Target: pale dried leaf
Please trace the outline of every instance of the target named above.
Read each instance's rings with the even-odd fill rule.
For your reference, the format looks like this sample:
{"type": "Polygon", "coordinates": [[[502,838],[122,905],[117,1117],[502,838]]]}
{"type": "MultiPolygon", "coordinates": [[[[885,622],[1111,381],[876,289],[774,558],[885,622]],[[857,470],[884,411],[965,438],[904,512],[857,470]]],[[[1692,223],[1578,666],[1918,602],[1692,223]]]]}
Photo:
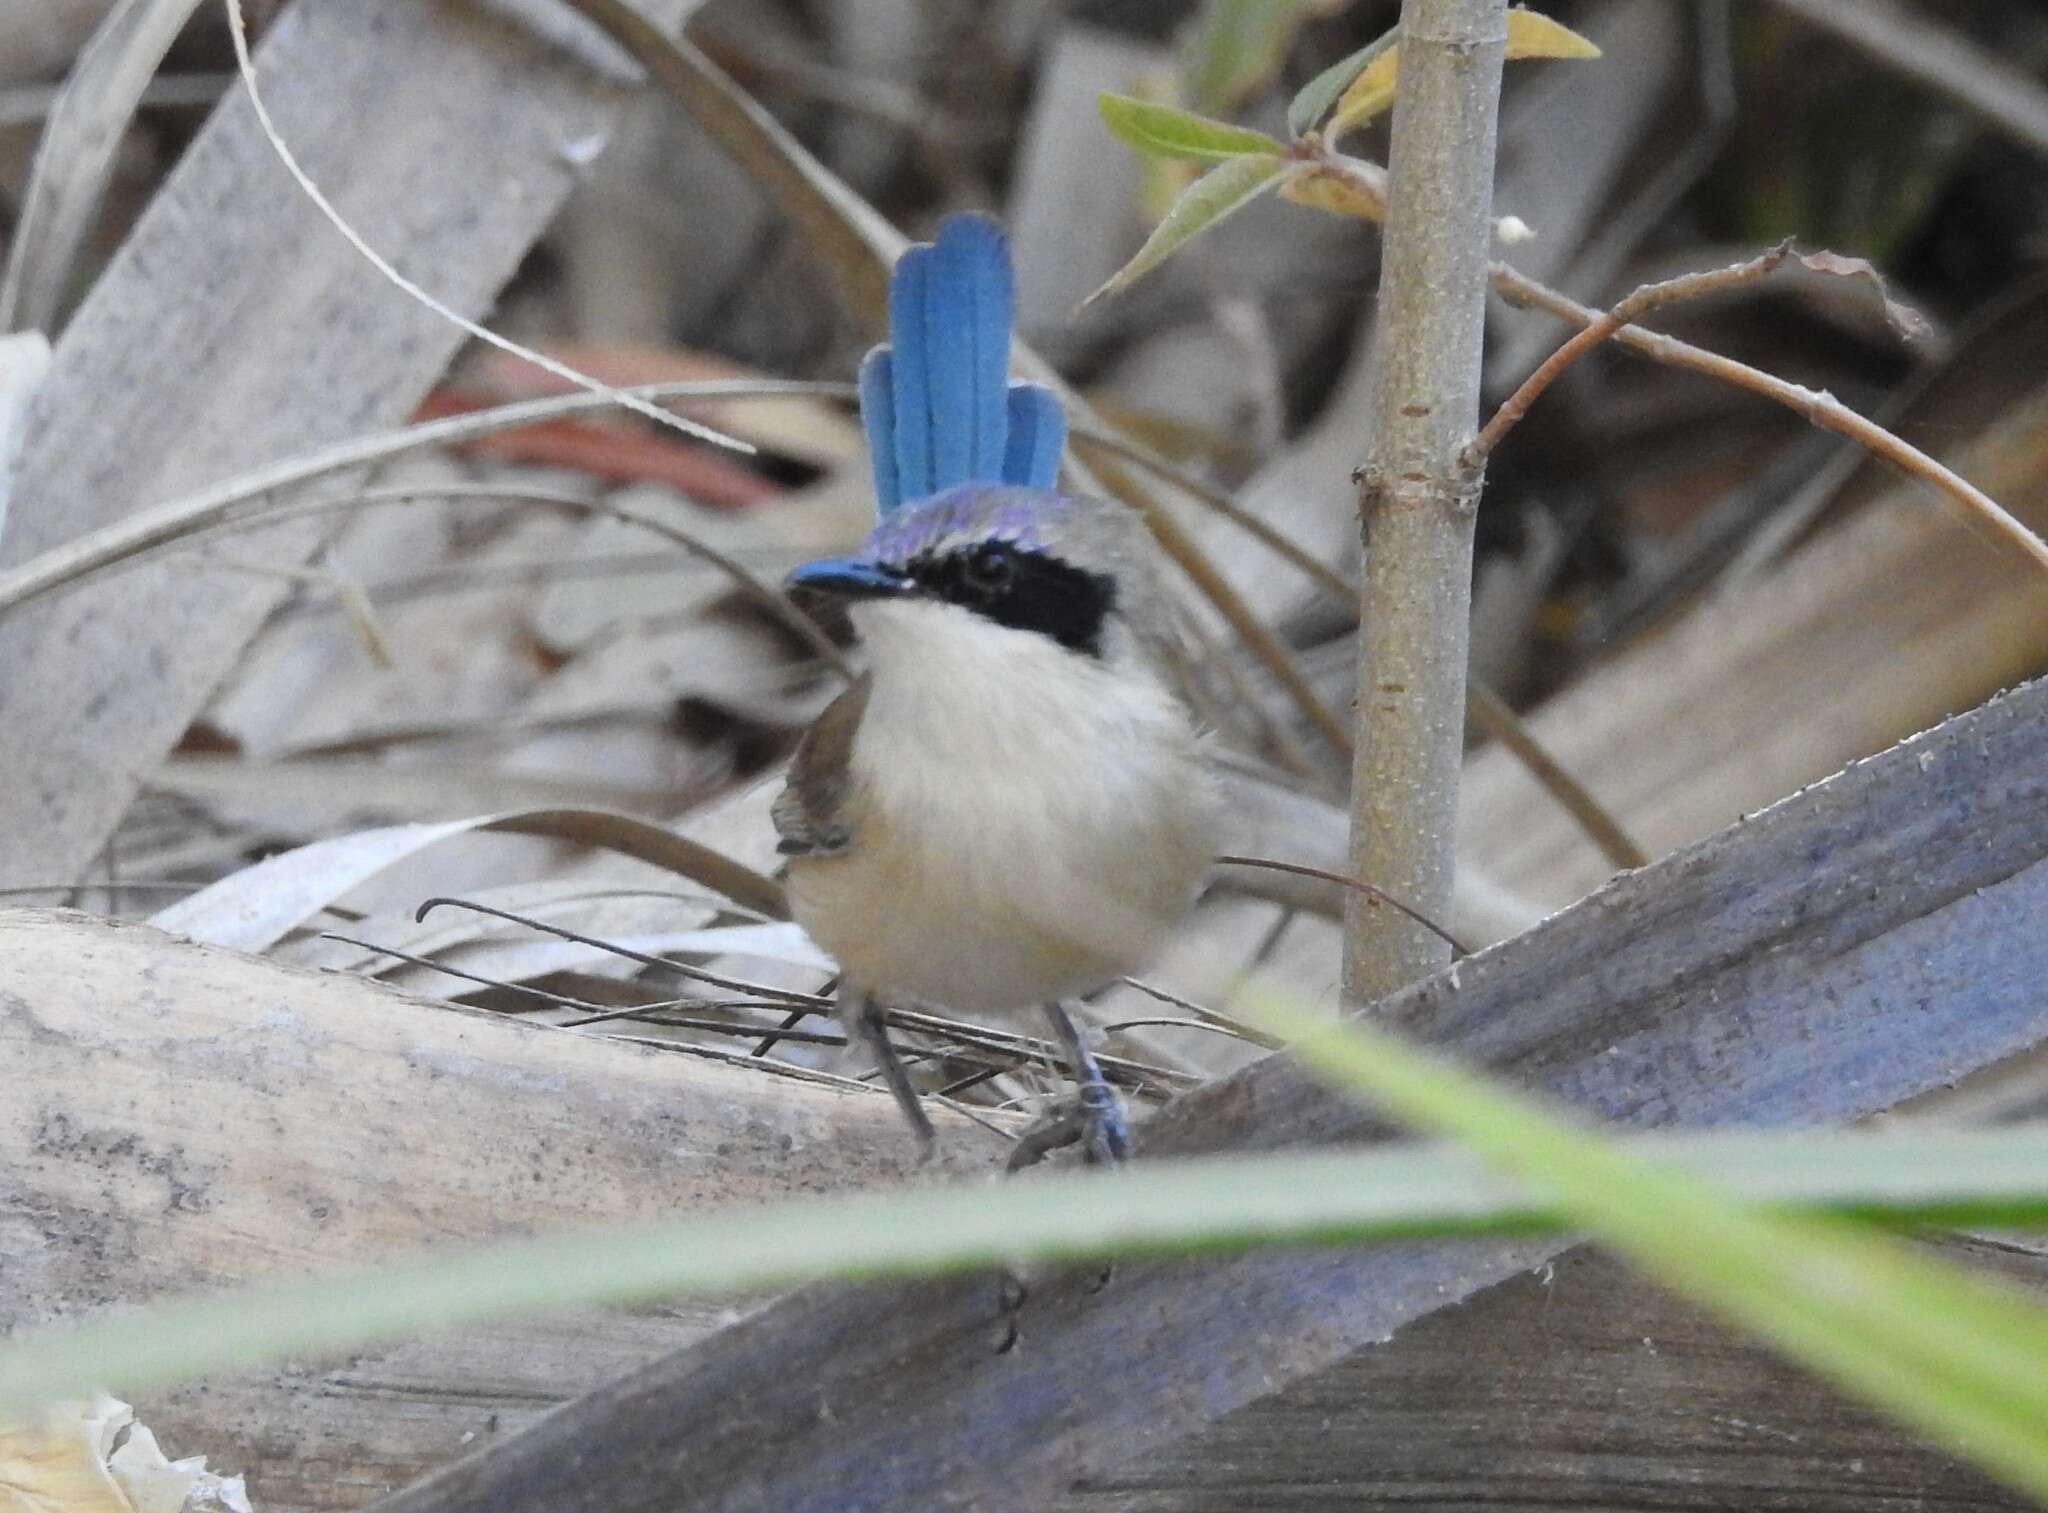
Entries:
{"type": "Polygon", "coordinates": [[[1919,342],[1931,340],[1935,332],[1928,320],[1914,308],[1893,298],[1883,276],[1875,266],[1866,259],[1828,251],[1796,254],[1801,264],[1810,271],[1830,276],[1864,280],[1870,283],[1879,295],[1887,322],[1897,334],[1908,341],[1919,342]]]}
{"type": "Polygon", "coordinates": [[[102,1392],[92,1399],[51,1403],[34,1423],[0,1424],[0,1513],[252,1513],[242,1478],[218,1476],[208,1470],[204,1455],[170,1461],[148,1427],[135,1423],[131,1406],[102,1392]]]}
{"type": "Polygon", "coordinates": [[[1379,165],[1356,159],[1345,159],[1342,169],[1317,162],[1301,162],[1290,170],[1279,191],[1282,197],[1298,204],[1379,223],[1384,222],[1387,209],[1387,174],[1379,165]]]}
{"type": "Polygon", "coordinates": [[[253,951],[265,949],[361,884],[426,847],[453,836],[481,831],[544,836],[617,851],[686,876],[751,908],[778,917],[785,912],[781,889],[771,880],[701,844],[643,820],[593,810],[555,809],[482,816],[453,822],[385,827],[319,842],[267,859],[159,912],[150,923],[206,943],[253,951]]]}
{"type": "Polygon", "coordinates": [[[116,1434],[133,1420],[128,1405],[101,1393],[92,1401],[64,1401],[49,1405],[35,1422],[0,1423],[0,1513],[136,1513],[106,1467],[106,1456],[116,1434]]]}

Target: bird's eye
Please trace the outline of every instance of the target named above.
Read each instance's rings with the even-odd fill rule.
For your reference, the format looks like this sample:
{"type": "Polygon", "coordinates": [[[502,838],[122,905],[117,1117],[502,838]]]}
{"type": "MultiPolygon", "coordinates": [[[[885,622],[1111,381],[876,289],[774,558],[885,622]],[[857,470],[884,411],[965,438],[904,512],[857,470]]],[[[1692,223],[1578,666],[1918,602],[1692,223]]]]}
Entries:
{"type": "Polygon", "coordinates": [[[980,598],[993,599],[1007,592],[1013,584],[1016,568],[1011,554],[1000,546],[986,545],[968,554],[960,565],[963,584],[980,598]]]}

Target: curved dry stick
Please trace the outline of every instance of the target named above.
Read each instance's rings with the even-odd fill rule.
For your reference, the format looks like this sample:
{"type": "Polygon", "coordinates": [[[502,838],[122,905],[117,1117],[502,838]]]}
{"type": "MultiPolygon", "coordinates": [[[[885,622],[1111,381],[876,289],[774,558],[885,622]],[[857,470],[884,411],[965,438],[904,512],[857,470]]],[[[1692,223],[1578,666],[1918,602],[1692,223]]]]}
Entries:
{"type": "Polygon", "coordinates": [[[1219,864],[1259,869],[1306,877],[1334,884],[1356,892],[1375,904],[1383,904],[1392,908],[1448,944],[1456,956],[1470,956],[1472,951],[1447,930],[1388,892],[1349,874],[1309,865],[1248,856],[1230,854],[1216,856],[1215,861],[1219,864]]]}
{"type": "MultiPolygon", "coordinates": [[[[1620,324],[1607,331],[1612,340],[1649,359],[1687,369],[1763,396],[1794,410],[1817,427],[1847,437],[1899,471],[1928,485],[1939,497],[1960,509],[1962,521],[1996,544],[2022,553],[2035,568],[2048,569],[2048,545],[1975,485],[1882,426],[1857,413],[1826,392],[1812,390],[1708,350],[1630,324],[1620,324]]],[[[1584,327],[1582,336],[1612,319],[1497,261],[1489,272],[1494,288],[1512,305],[1538,308],[1584,327]]]]}
{"type": "Polygon", "coordinates": [[[259,85],[247,35],[241,0],[224,0],[229,31],[244,90],[259,127],[282,167],[317,211],[385,281],[445,321],[458,327],[473,339],[520,358],[578,388],[599,395],[658,424],[749,456],[757,450],[752,444],[656,406],[629,393],[612,387],[545,353],[524,346],[468,318],[399,271],[391,261],[375,249],[343,215],[303,167],[275,125],[259,85]]]}
{"type": "MultiPolygon", "coordinates": [[[[1579,781],[1561,767],[1538,742],[1512,707],[1493,689],[1475,679],[1468,679],[1468,714],[1473,725],[1505,747],[1585,831],[1589,840],[1619,869],[1643,866],[1648,858],[1609,811],[1579,781]]],[[[1077,436],[1146,468],[1240,527],[1299,569],[1343,612],[1355,619],[1358,606],[1357,588],[1274,527],[1245,511],[1227,496],[1144,445],[1091,425],[1076,428],[1077,436]]]]}
{"type": "MultiPolygon", "coordinates": [[[[515,923],[569,942],[585,945],[646,966],[666,970],[691,980],[761,1000],[819,1008],[834,1007],[833,1000],[816,995],[737,979],[572,930],[547,921],[456,896],[436,895],[421,902],[414,912],[415,923],[422,922],[430,912],[443,907],[463,909],[515,923]]],[[[370,949],[385,951],[380,945],[370,949]]]]}
{"type": "MultiPolygon", "coordinates": [[[[532,422],[612,407],[609,396],[578,393],[516,403],[357,438],[257,469],[183,497],[146,508],[49,551],[0,576],[0,615],[100,568],[228,517],[237,506],[263,494],[336,472],[380,462],[426,447],[461,443],[532,422]]],[[[850,385],[774,380],[713,380],[645,384],[628,391],[646,401],[692,398],[780,398],[794,395],[840,397],[852,392],[850,385]]]]}
{"type": "MultiPolygon", "coordinates": [[[[1351,732],[1343,720],[1324,702],[1296,655],[1241,597],[1191,535],[1152,492],[1137,482],[1121,465],[1099,454],[1090,461],[1107,488],[1140,514],[1167,557],[1176,563],[1252,652],[1265,664],[1305,717],[1338,755],[1348,758],[1352,748],[1351,732]]],[[[1083,440],[1079,449],[1086,451],[1091,444],[1083,440]]]]}
{"type": "Polygon", "coordinates": [[[821,255],[841,284],[849,306],[877,333],[886,326],[888,271],[909,240],[820,163],[766,111],[686,38],[678,37],[650,17],[632,0],[566,0],[566,5],[603,30],[645,70],[655,84],[697,122],[803,232],[811,249],[821,255]]]}
{"type": "Polygon", "coordinates": [[[1284,1049],[1284,1042],[1268,1033],[1180,996],[1137,977],[1126,976],[1121,979],[1122,984],[1142,994],[1191,1014],[1200,1024],[1222,1030],[1270,1051],[1284,1049]]]}

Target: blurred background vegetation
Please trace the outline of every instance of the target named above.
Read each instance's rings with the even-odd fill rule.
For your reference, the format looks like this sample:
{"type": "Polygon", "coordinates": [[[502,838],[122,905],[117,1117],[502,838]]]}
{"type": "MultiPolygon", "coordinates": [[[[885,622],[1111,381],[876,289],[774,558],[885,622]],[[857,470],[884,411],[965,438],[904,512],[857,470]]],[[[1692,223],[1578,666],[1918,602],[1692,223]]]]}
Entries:
{"type": "MultiPolygon", "coordinates": [[[[383,463],[374,481],[313,491],[344,506],[315,544],[258,520],[176,544],[165,560],[207,594],[271,583],[276,601],[219,686],[176,716],[176,748],[118,754],[139,789],[84,879],[0,847],[8,899],[160,921],[185,935],[453,1003],[818,1080],[863,1071],[801,1002],[831,971],[791,929],[658,841],[680,830],[764,872],[774,865],[764,795],[797,734],[840,686],[818,648],[736,583],[858,539],[873,517],[865,454],[843,397],[806,393],[692,409],[757,446],[742,458],[625,417],[578,414],[383,463]],[[364,828],[535,809],[569,815],[508,836],[463,827],[345,843],[364,828]],[[762,993],[691,997],[652,956],[740,974],[762,993]],[[605,830],[594,811],[626,811],[661,832],[605,830]],[[416,907],[458,893],[501,914],[416,907]]],[[[992,210],[1011,230],[1022,336],[1109,421],[1179,470],[1146,483],[1301,675],[1294,687],[1208,596],[1187,592],[1188,690],[1257,788],[1233,850],[1341,867],[1347,763],[1309,709],[1349,710],[1358,547],[1352,467],[1362,458],[1378,230],[1273,198],[1218,228],[1118,298],[1079,305],[1134,252],[1183,178],[1115,141],[1097,111],[1105,90],[1180,104],[1277,134],[1297,88],[1395,23],[1394,1],[711,0],[688,36],[858,195],[913,237],[959,208],[992,210]],[[1311,558],[1320,578],[1215,513],[1218,493],[1311,558]]],[[[1497,255],[1588,305],[1607,306],[1642,282],[1734,261],[1783,238],[1872,260],[1932,329],[1908,343],[1864,285],[1787,273],[1658,314],[1657,327],[1842,399],[1965,473],[2039,532],[2048,521],[2048,19],[2034,0],[1559,0],[1543,7],[1602,46],[1600,61],[1515,63],[1508,72],[1496,208],[1537,233],[1497,255]]],[[[1912,486],[1786,408],[1610,347],[1572,369],[1493,458],[1480,518],[1473,666],[1647,857],[1665,855],[2048,667],[2048,611],[2037,583],[1912,486]]],[[[613,383],[762,377],[843,383],[875,334],[804,229],[674,102],[640,91],[612,134],[551,143],[580,181],[485,316],[491,326],[613,383]]],[[[818,1117],[782,1084],[711,1116],[733,1124],[708,1189],[661,1193],[670,1087],[652,1076],[631,1120],[595,1103],[562,1114],[632,1178],[594,1194],[588,1167],[465,1211],[462,1184],[416,1149],[399,1168],[441,1236],[902,1176],[885,1118],[818,1117]]],[[[1189,927],[1206,963],[1226,955],[1240,975],[1161,969],[1172,999],[1126,984],[1091,1006],[1125,1094],[1148,1107],[1242,1065],[1262,1047],[1232,1015],[1253,966],[1306,1000],[1330,1002],[1337,971],[1334,888],[1221,878],[1189,927]]],[[[1474,721],[1459,839],[1463,876],[1453,929],[1476,946],[1509,938],[1613,876],[1617,862],[1501,742],[1500,719],[1474,721]]],[[[226,21],[201,4],[119,132],[108,197],[77,260],[22,322],[60,339],[234,81],[226,21]]],[[[338,1508],[445,1460],[466,1400],[394,1424],[376,1389],[314,1375],[237,1421],[283,1437],[270,1470],[283,1507],[338,1508]],[[328,1412],[357,1434],[348,1487],[320,1466],[328,1412]]],[[[0,10],[0,249],[16,254],[37,142],[105,0],[46,0],[0,10]]],[[[1057,1083],[1031,1046],[942,1018],[903,1019],[928,1089],[951,1095],[949,1161],[974,1168],[1057,1083]]],[[[179,1235],[173,1214],[159,1273],[113,1279],[91,1245],[0,1324],[134,1295],[254,1278],[179,1235]]],[[[1687,1314],[1692,1366],[1664,1386],[1738,1416],[1759,1381],[1794,1416],[1804,1380],[1725,1345],[1687,1314]]],[[[561,393],[560,380],[477,344],[425,391],[416,419],[561,393]]],[[[2037,1051],[1928,1096],[1918,1112],[1984,1122],[2048,1111],[2048,1065],[2037,1051]]],[[[380,284],[336,317],[278,333],[354,415],[378,413],[337,335],[398,292],[380,284]]],[[[610,1345],[551,1335],[571,1384],[521,1382],[518,1415],[679,1341],[642,1319],[610,1345]]],[[[1509,394],[1565,333],[1552,317],[1495,304],[1486,363],[1490,398],[1509,394]]],[[[478,208],[413,199],[399,176],[371,187],[388,236],[469,231],[478,208]]],[[[408,1063],[387,1095],[459,1154],[500,1111],[456,1100],[433,1126],[408,1063]]],[[[1633,1327],[1595,1340],[1617,1273],[1578,1266],[1579,1333],[1604,1360],[1635,1349],[1633,1327]]],[[[1953,1462],[1894,1444],[1888,1474],[1907,1502],[1952,1487],[1953,1462]]],[[[138,329],[135,369],[165,397],[221,354],[155,350],[138,329]]],[[[105,1154],[54,1125],[37,1157],[92,1184],[105,1154]]],[[[404,1224],[381,1210],[330,1263],[379,1261],[404,1224]]],[[[237,215],[303,212],[288,181],[250,175],[237,215]]],[[[561,34],[599,79],[622,75],[618,57],[565,18],[561,34]]],[[[499,1338],[478,1373],[530,1371],[528,1339],[499,1338]]],[[[268,1003],[266,979],[231,993],[200,983],[181,1004],[268,1003]]],[[[1562,1354],[1528,1396],[1562,1396],[1585,1371],[1562,1354]]],[[[1995,1260],[2039,1290],[2039,1252],[2015,1246],[1995,1260]]],[[[270,274],[227,255],[224,301],[270,274]]],[[[258,40],[289,20],[283,4],[246,5],[258,40]]],[[[167,1421],[204,1429],[221,1411],[187,1398],[167,1421]]],[[[261,1092],[180,1062],[225,1101],[261,1092]]],[[[214,1130],[224,1172],[258,1155],[214,1130]]],[[[1383,161],[1384,120],[1345,145],[1383,161]]],[[[445,1361],[380,1366],[441,1384],[445,1361]]],[[[1973,1479],[1957,1497],[1991,1507],[2004,1495],[1973,1479]]],[[[414,157],[443,150],[423,120],[414,157]]]]}

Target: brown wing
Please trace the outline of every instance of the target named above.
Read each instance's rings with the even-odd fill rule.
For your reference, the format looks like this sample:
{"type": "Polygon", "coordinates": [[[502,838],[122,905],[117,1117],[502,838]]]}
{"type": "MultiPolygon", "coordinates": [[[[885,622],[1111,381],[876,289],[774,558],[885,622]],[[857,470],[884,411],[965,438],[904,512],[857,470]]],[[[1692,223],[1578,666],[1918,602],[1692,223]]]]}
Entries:
{"type": "Polygon", "coordinates": [[[853,742],[869,698],[871,680],[864,675],[831,703],[803,736],[794,755],[785,787],[771,805],[771,818],[780,838],[778,851],[785,855],[828,855],[845,848],[852,836],[843,814],[851,785],[850,760],[853,742]]]}

